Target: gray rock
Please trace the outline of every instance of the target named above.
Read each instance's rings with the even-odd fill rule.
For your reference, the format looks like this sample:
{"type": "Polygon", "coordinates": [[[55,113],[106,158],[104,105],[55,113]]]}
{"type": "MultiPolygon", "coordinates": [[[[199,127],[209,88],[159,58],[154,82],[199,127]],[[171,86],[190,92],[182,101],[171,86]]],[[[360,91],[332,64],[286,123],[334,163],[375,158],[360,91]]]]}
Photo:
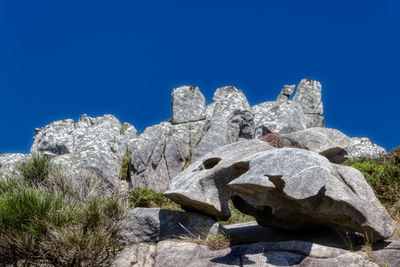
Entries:
{"type": "Polygon", "coordinates": [[[377,263],[383,266],[393,267],[400,266],[400,242],[400,239],[390,240],[373,245],[373,249],[371,253],[373,258],[375,259],[377,263]]]}
{"type": "Polygon", "coordinates": [[[113,261],[111,267],[150,267],[154,266],[154,260],[157,255],[156,252],[156,245],[145,243],[139,243],[126,247],[121,251],[117,255],[113,261]]]}
{"type": "Polygon", "coordinates": [[[18,176],[19,175],[18,166],[22,161],[27,160],[30,156],[30,155],[18,153],[10,153],[6,154],[1,154],[0,157],[0,180],[4,179],[8,177],[18,176]]]}
{"type": "Polygon", "coordinates": [[[71,173],[77,176],[86,175],[90,174],[107,182],[109,185],[114,186],[120,183],[119,178],[122,158],[129,149],[128,145],[130,140],[136,137],[136,129],[131,125],[125,123],[124,128],[119,121],[112,115],[105,115],[102,117],[93,118],[84,114],[79,119],[77,123],[69,119],[60,121],[56,121],[39,130],[34,138],[34,142],[31,148],[31,153],[41,153],[53,157],[53,161],[65,166],[71,173]]]}
{"type": "Polygon", "coordinates": [[[303,111],[301,107],[298,103],[291,101],[284,102],[266,102],[256,105],[252,107],[252,113],[254,114],[255,132],[255,137],[258,138],[272,132],[283,133],[289,133],[299,131],[306,129],[306,124],[304,115],[303,111]]]}
{"type": "Polygon", "coordinates": [[[241,90],[231,86],[218,88],[214,95],[212,103],[207,108],[207,118],[208,124],[204,135],[193,152],[193,160],[196,160],[212,150],[213,149],[236,141],[240,139],[250,139],[254,137],[254,128],[253,117],[250,110],[250,107],[245,96],[241,90]]]}
{"type": "Polygon", "coordinates": [[[346,136],[346,135],[335,129],[318,127],[309,128],[308,129],[288,134],[282,134],[279,136],[284,146],[289,147],[293,147],[305,149],[318,153],[324,156],[329,160],[334,163],[341,163],[348,159],[347,153],[344,149],[350,144],[350,138],[346,136]]]}
{"type": "Polygon", "coordinates": [[[179,123],[192,122],[206,119],[205,108],[205,98],[200,91],[198,87],[188,86],[182,86],[174,89],[171,96],[172,100],[172,123],[179,123]]]}
{"type": "Polygon", "coordinates": [[[167,239],[194,239],[212,237],[224,229],[214,220],[209,217],[199,214],[191,212],[186,212],[169,210],[165,210],[157,208],[136,208],[129,211],[129,216],[126,222],[127,226],[123,231],[122,235],[125,243],[128,244],[132,244],[140,242],[158,242],[167,239]]]}
{"type": "Polygon", "coordinates": [[[295,89],[295,85],[284,85],[279,95],[276,100],[276,101],[280,103],[288,101],[290,97],[293,93],[295,89]]]}
{"type": "Polygon", "coordinates": [[[264,242],[246,245],[233,246],[229,248],[212,251],[207,246],[188,242],[163,241],[157,244],[157,248],[154,266],[175,266],[179,267],[192,266],[200,267],[207,266],[339,266],[379,266],[371,261],[363,253],[352,253],[345,250],[323,246],[311,243],[298,241],[278,242],[264,242]]]}
{"type": "Polygon", "coordinates": [[[322,90],[321,84],[317,81],[309,79],[302,79],[298,85],[296,92],[293,98],[293,101],[299,103],[303,110],[305,115],[306,123],[307,128],[314,127],[323,127],[324,117],[322,116],[323,112],[323,104],[321,98],[321,88],[322,90]]]}
{"type": "Polygon", "coordinates": [[[358,137],[354,137],[356,138],[351,138],[351,141],[346,150],[349,155],[349,157],[353,159],[364,158],[379,158],[387,154],[386,150],[373,142],[369,139],[365,137],[360,138],[358,137]]]}
{"type": "Polygon", "coordinates": [[[181,205],[195,209],[220,219],[227,219],[230,215],[227,200],[231,198],[238,209],[255,217],[260,225],[267,226],[275,226],[287,229],[295,229],[307,227],[317,224],[335,224],[370,236],[370,240],[379,240],[390,237],[396,228],[396,224],[390,217],[385,209],[376,198],[372,190],[361,173],[353,168],[330,163],[326,158],[314,152],[301,149],[289,148],[274,148],[259,140],[252,140],[239,142],[219,148],[208,154],[198,161],[192,164],[174,179],[165,195],[181,205]]]}

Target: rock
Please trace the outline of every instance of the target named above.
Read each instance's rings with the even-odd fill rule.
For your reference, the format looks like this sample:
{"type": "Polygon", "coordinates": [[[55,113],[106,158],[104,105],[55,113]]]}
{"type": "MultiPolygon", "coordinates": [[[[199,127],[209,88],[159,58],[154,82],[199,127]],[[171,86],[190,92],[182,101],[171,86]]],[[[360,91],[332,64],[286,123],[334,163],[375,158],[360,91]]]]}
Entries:
{"type": "Polygon", "coordinates": [[[360,137],[354,137],[356,138],[351,138],[351,141],[346,150],[349,155],[349,157],[353,159],[366,158],[379,158],[387,154],[386,150],[382,147],[379,146],[366,137],[358,138],[360,137]]]}
{"type": "Polygon", "coordinates": [[[326,158],[314,152],[301,149],[289,148],[274,148],[259,140],[251,140],[239,142],[219,148],[208,154],[198,161],[193,163],[181,173],[175,177],[165,195],[177,203],[185,207],[189,207],[220,219],[228,219],[230,214],[227,202],[231,197],[234,204],[240,211],[255,217],[260,225],[267,226],[275,226],[286,229],[298,229],[317,224],[332,224],[342,226],[354,231],[366,234],[373,240],[380,240],[390,237],[396,228],[396,224],[390,217],[385,209],[376,198],[372,190],[361,173],[353,168],[330,163],[326,158]]]}
{"type": "Polygon", "coordinates": [[[306,123],[307,128],[314,127],[324,127],[324,117],[322,116],[323,112],[323,104],[321,98],[321,90],[322,88],[320,82],[314,80],[308,79],[302,79],[298,85],[296,92],[293,98],[293,101],[299,103],[304,111],[306,123]]]}
{"type": "Polygon", "coordinates": [[[136,130],[132,125],[126,124],[122,125],[113,115],[105,115],[102,117],[93,118],[84,114],[79,119],[77,123],[70,119],[54,122],[40,130],[34,138],[34,142],[31,148],[31,153],[42,153],[54,158],[53,161],[64,165],[72,174],[77,176],[84,175],[92,175],[106,181],[109,185],[114,186],[118,184],[122,160],[122,158],[129,149],[128,144],[130,140],[136,137],[136,130]]]}
{"type": "Polygon", "coordinates": [[[253,117],[251,113],[250,107],[245,96],[241,90],[231,86],[218,88],[214,95],[212,103],[207,108],[207,121],[209,121],[204,135],[193,152],[193,160],[196,160],[215,148],[221,146],[235,142],[240,139],[249,139],[254,138],[254,130],[253,117]]]}
{"type": "Polygon", "coordinates": [[[290,97],[293,93],[295,89],[295,85],[284,85],[279,95],[276,100],[276,102],[280,103],[288,101],[290,97]]]}
{"type": "Polygon", "coordinates": [[[206,123],[205,121],[199,121],[179,124],[175,125],[165,122],[149,127],[139,136],[135,139],[131,141],[130,145],[132,149],[130,173],[130,181],[133,188],[139,187],[152,189],[158,192],[163,192],[167,190],[171,179],[181,172],[184,168],[190,164],[193,151],[196,145],[202,137],[206,123]]]}
{"type": "Polygon", "coordinates": [[[198,87],[188,86],[182,86],[174,89],[171,96],[172,100],[172,122],[177,124],[178,123],[194,122],[195,121],[203,120],[206,118],[205,111],[205,98],[200,91],[198,87]]]}
{"type": "Polygon", "coordinates": [[[129,246],[125,248],[120,252],[118,254],[113,261],[111,267],[150,267],[154,266],[154,260],[156,256],[156,245],[145,243],[140,243],[129,246]]]}
{"type": "Polygon", "coordinates": [[[380,266],[384,266],[393,267],[400,266],[400,240],[398,239],[393,239],[395,240],[390,240],[373,245],[372,256],[380,266]]]}
{"type": "Polygon", "coordinates": [[[284,146],[289,147],[295,147],[309,150],[320,154],[324,156],[329,160],[334,163],[341,163],[348,159],[347,153],[344,149],[348,146],[350,142],[350,138],[345,135],[339,131],[335,129],[318,127],[314,127],[288,134],[282,134],[279,136],[284,146]]]}
{"type": "Polygon", "coordinates": [[[276,102],[266,102],[256,105],[252,107],[252,111],[254,115],[255,131],[255,137],[258,138],[272,132],[281,133],[289,133],[298,131],[306,129],[305,117],[301,107],[298,103],[291,101],[287,101],[282,103],[276,102]]]}
{"type": "Polygon", "coordinates": [[[158,242],[167,239],[194,239],[211,237],[215,236],[218,232],[223,230],[223,228],[217,224],[215,220],[203,215],[191,212],[186,212],[169,210],[165,210],[157,208],[136,208],[129,211],[129,217],[126,222],[127,226],[123,231],[123,235],[124,243],[128,244],[132,244],[140,242],[158,242]]]}
{"type": "Polygon", "coordinates": [[[8,177],[18,176],[19,175],[18,166],[22,161],[26,160],[31,156],[26,154],[18,153],[10,153],[6,154],[1,154],[0,157],[0,180],[4,179],[8,177]]]}
{"type": "Polygon", "coordinates": [[[361,263],[364,266],[379,266],[371,261],[363,253],[352,253],[345,250],[323,246],[311,243],[298,241],[278,242],[262,242],[253,244],[232,246],[232,247],[213,251],[204,245],[187,242],[163,241],[157,244],[157,250],[155,254],[155,259],[154,266],[174,266],[179,267],[194,266],[198,267],[209,266],[306,266],[360,266],[361,263]]]}

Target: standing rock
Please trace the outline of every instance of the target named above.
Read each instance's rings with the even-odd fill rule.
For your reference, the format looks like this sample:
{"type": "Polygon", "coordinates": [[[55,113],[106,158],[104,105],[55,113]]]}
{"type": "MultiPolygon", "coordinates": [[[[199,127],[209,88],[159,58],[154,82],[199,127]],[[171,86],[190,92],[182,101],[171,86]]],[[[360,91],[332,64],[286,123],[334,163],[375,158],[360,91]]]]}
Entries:
{"type": "Polygon", "coordinates": [[[293,93],[295,89],[295,85],[284,85],[279,95],[275,101],[280,103],[288,101],[290,97],[293,93]]]}
{"type": "Polygon", "coordinates": [[[252,140],[239,142],[216,149],[191,165],[180,174],[173,179],[169,189],[164,195],[185,207],[191,208],[221,219],[228,219],[230,214],[227,202],[231,197],[234,204],[240,211],[255,217],[260,225],[273,226],[288,229],[295,229],[307,227],[317,224],[335,224],[368,235],[371,240],[380,240],[390,237],[394,232],[396,225],[385,209],[379,202],[362,174],[354,168],[332,164],[324,157],[314,152],[301,149],[289,148],[274,148],[259,140],[252,140]]]}
{"type": "Polygon", "coordinates": [[[349,157],[353,159],[364,158],[379,158],[387,154],[386,150],[382,147],[379,146],[366,137],[358,138],[360,137],[354,137],[356,138],[351,138],[351,141],[346,150],[349,155],[349,157]]]}
{"type": "Polygon", "coordinates": [[[306,123],[307,128],[314,127],[324,127],[324,117],[322,116],[323,112],[323,104],[321,98],[321,86],[320,82],[314,80],[308,79],[302,79],[298,85],[296,92],[292,100],[300,104],[303,109],[305,115],[306,123]]]}
{"type": "Polygon", "coordinates": [[[188,86],[182,86],[174,89],[171,95],[172,103],[172,122],[177,124],[178,123],[194,122],[195,121],[203,120],[206,118],[205,111],[205,97],[200,91],[198,87],[188,86]]]}
{"type": "Polygon", "coordinates": [[[128,144],[130,140],[136,137],[136,130],[132,125],[126,124],[123,126],[113,115],[105,115],[102,117],[93,118],[84,114],[79,119],[77,123],[69,119],[60,121],[56,121],[38,131],[34,138],[34,142],[31,148],[31,153],[43,153],[49,156],[53,157],[53,161],[64,165],[72,175],[78,176],[83,175],[92,175],[105,181],[110,185],[114,186],[120,182],[119,180],[122,158],[129,149],[128,144]]]}
{"type": "Polygon", "coordinates": [[[345,135],[339,131],[335,129],[318,127],[314,127],[288,134],[283,134],[279,136],[279,137],[285,147],[293,147],[305,149],[318,153],[324,156],[329,160],[334,163],[341,163],[348,159],[347,153],[344,149],[348,146],[350,142],[350,138],[345,135]]]}

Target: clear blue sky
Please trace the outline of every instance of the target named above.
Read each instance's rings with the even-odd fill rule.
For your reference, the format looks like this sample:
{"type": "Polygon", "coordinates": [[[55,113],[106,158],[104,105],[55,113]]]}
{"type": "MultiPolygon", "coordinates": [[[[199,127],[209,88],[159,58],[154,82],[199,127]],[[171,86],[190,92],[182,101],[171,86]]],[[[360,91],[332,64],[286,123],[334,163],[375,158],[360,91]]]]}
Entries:
{"type": "Polygon", "coordinates": [[[400,1],[371,1],[367,0],[337,1],[306,0],[198,1],[132,1],[112,0],[40,1],[0,0],[0,153],[13,152],[29,152],[35,127],[42,127],[55,120],[70,118],[77,120],[82,112],[95,117],[109,112],[119,119],[132,123],[141,132],[148,126],[164,121],[171,117],[170,94],[173,88],[185,84],[198,85],[209,103],[216,88],[231,84],[243,90],[252,105],[276,98],[283,84],[298,83],[302,77],[322,81],[326,126],[336,128],[351,136],[366,136],[389,150],[400,145],[400,87],[399,83],[400,41],[400,1]]]}

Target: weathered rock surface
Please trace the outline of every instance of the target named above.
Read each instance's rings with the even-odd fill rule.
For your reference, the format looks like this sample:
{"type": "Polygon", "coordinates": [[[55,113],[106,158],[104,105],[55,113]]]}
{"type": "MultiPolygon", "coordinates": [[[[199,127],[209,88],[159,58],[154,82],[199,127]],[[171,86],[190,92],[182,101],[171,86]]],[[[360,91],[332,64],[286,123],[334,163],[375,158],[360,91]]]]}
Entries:
{"type": "Polygon", "coordinates": [[[130,262],[138,263],[138,255],[140,255],[142,265],[132,265],[135,266],[163,266],[167,267],[172,266],[181,267],[191,266],[195,267],[212,266],[339,266],[379,266],[370,261],[366,255],[362,253],[351,253],[345,250],[323,246],[306,242],[297,241],[279,242],[264,242],[246,245],[239,245],[224,249],[218,250],[210,250],[207,246],[189,242],[163,241],[157,244],[155,253],[153,246],[150,250],[147,246],[142,250],[148,253],[136,252],[144,246],[140,244],[122,251],[120,258],[124,255],[126,260],[132,254],[130,262]]]}
{"type": "Polygon", "coordinates": [[[172,103],[172,123],[179,123],[192,122],[206,119],[205,108],[205,97],[200,91],[198,87],[188,86],[182,86],[174,89],[171,95],[172,103]]]}
{"type": "Polygon", "coordinates": [[[382,147],[379,146],[366,137],[358,138],[360,137],[354,137],[356,138],[351,138],[351,141],[346,150],[349,155],[349,157],[354,159],[363,158],[378,158],[383,156],[387,154],[386,150],[382,147]]]}
{"type": "Polygon", "coordinates": [[[10,153],[6,154],[1,154],[0,157],[0,180],[5,178],[8,177],[18,176],[19,175],[18,166],[19,163],[29,158],[30,156],[26,154],[16,153],[10,153]]]}
{"type": "Polygon", "coordinates": [[[291,101],[282,102],[282,103],[276,101],[274,102],[266,102],[256,105],[252,107],[252,113],[254,114],[255,132],[255,137],[258,138],[272,132],[283,133],[290,133],[306,129],[306,124],[305,117],[303,111],[301,107],[298,103],[291,101]]]}
{"type": "Polygon", "coordinates": [[[119,177],[121,166],[122,158],[129,149],[128,146],[129,140],[135,138],[137,131],[132,125],[126,124],[123,126],[113,115],[105,115],[102,117],[93,118],[84,114],[79,119],[77,123],[70,119],[54,122],[42,129],[38,129],[31,149],[31,153],[36,153],[40,152],[52,157],[54,161],[63,165],[73,174],[78,176],[83,173],[95,175],[113,186],[119,183],[119,177]]]}
{"type": "Polygon", "coordinates": [[[154,266],[154,260],[157,255],[155,250],[157,249],[156,245],[145,243],[139,243],[125,248],[119,253],[113,261],[111,267],[150,267],[154,266]]]}
{"type": "Polygon", "coordinates": [[[347,153],[345,149],[350,143],[351,139],[344,134],[339,131],[335,129],[318,127],[315,127],[288,134],[282,134],[279,136],[284,146],[289,147],[295,147],[309,150],[320,154],[324,156],[334,163],[341,163],[348,159],[347,153]]]}
{"type": "Polygon", "coordinates": [[[299,103],[304,111],[306,123],[307,128],[314,127],[324,127],[323,107],[321,92],[322,87],[320,82],[314,80],[308,79],[301,80],[296,89],[296,92],[293,98],[293,101],[299,103]]]}
{"type": "Polygon", "coordinates": [[[276,100],[276,101],[280,103],[288,101],[290,97],[293,93],[295,89],[295,85],[284,85],[281,91],[276,100]]]}
{"type": "Polygon", "coordinates": [[[326,158],[314,152],[301,149],[289,148],[274,148],[259,140],[251,140],[239,142],[219,148],[208,154],[198,161],[192,164],[174,179],[165,195],[174,201],[184,206],[192,208],[220,219],[228,219],[230,214],[227,202],[230,197],[238,209],[245,213],[255,216],[259,224],[265,226],[275,226],[287,229],[303,228],[316,224],[332,224],[342,226],[357,232],[368,234],[372,240],[380,240],[390,237],[394,232],[396,224],[390,217],[385,209],[379,202],[362,174],[353,168],[330,163],[326,158]]]}
{"type": "Polygon", "coordinates": [[[191,212],[186,212],[158,209],[160,208],[136,208],[129,211],[129,216],[126,221],[127,227],[123,231],[123,236],[125,244],[132,244],[142,242],[158,242],[167,239],[194,239],[212,237],[218,234],[218,232],[224,229],[214,220],[207,216],[191,212]]]}
{"type": "Polygon", "coordinates": [[[395,240],[391,240],[379,243],[374,245],[371,253],[376,262],[382,266],[394,267],[399,266],[400,266],[400,240],[398,239],[393,239],[395,240]]]}

